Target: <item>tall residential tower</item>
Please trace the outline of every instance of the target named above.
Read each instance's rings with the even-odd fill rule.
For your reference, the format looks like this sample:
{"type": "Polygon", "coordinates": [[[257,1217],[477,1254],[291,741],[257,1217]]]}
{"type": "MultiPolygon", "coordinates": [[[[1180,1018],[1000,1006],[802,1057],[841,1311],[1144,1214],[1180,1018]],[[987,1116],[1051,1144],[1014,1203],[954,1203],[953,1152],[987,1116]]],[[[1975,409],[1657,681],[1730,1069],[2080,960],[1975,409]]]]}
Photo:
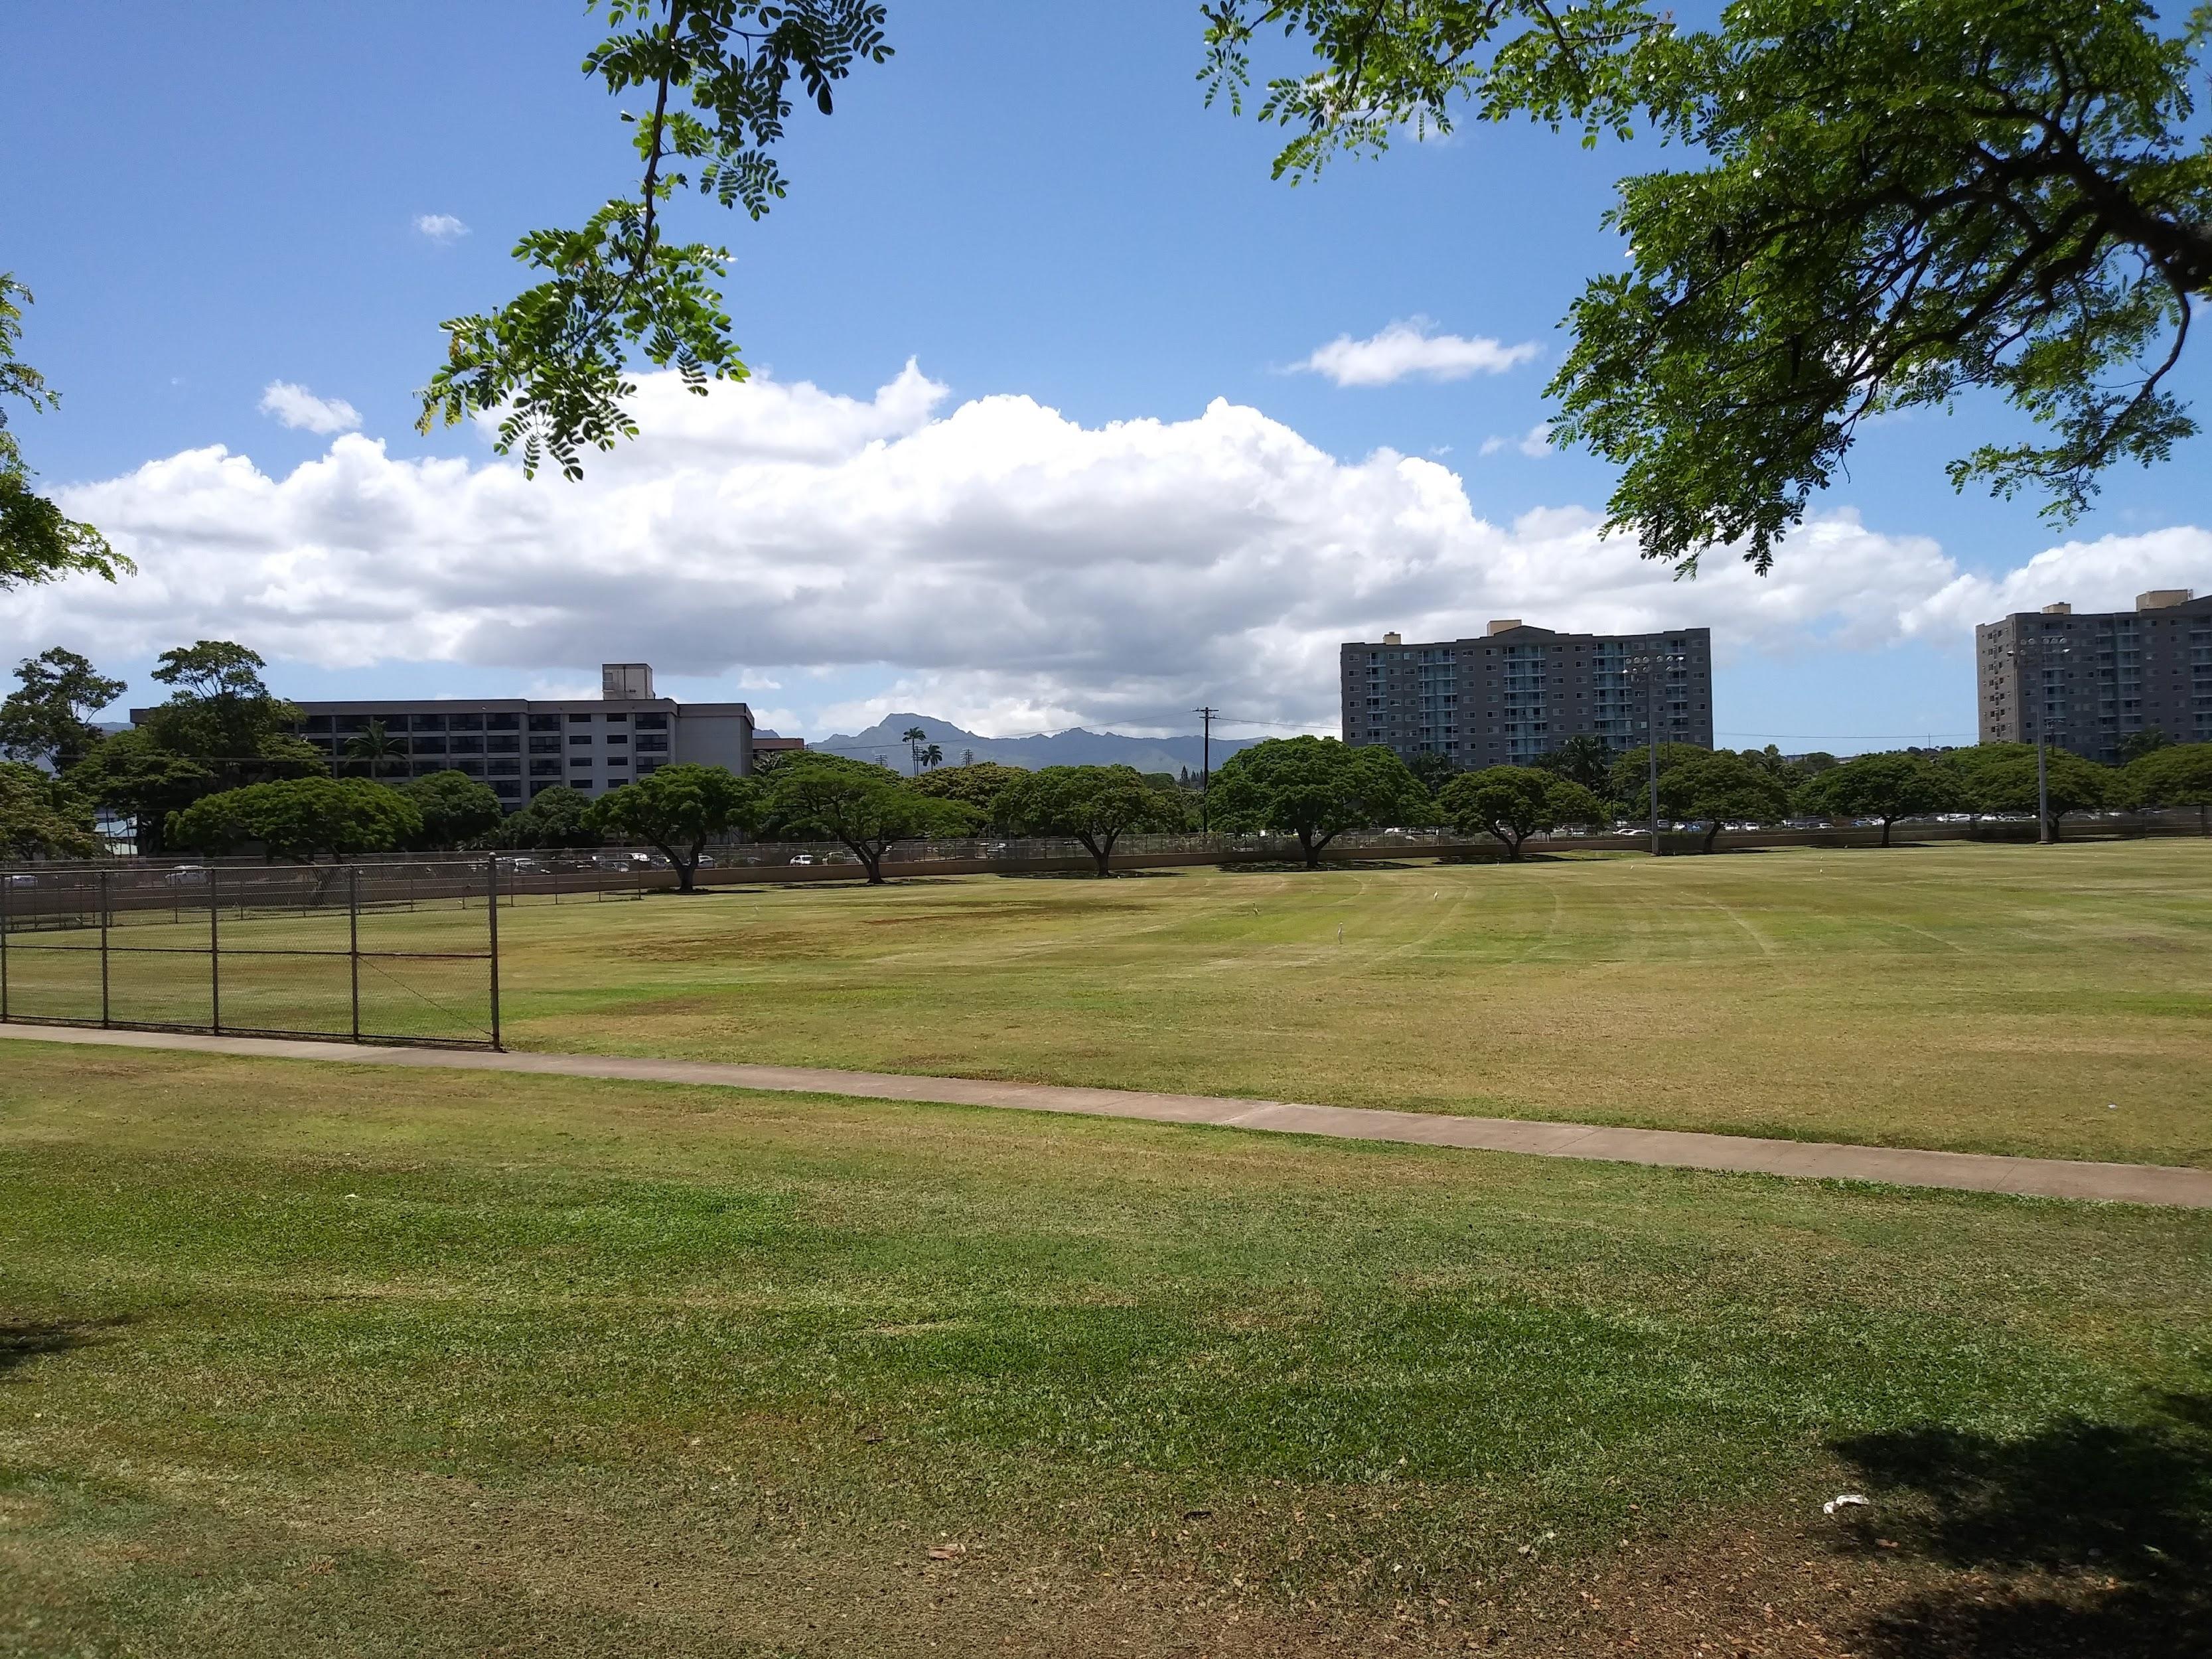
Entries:
{"type": "Polygon", "coordinates": [[[1463,769],[1529,763],[1577,733],[1595,734],[1616,750],[1644,746],[1656,720],[1659,740],[1711,747],[1714,739],[1709,629],[1678,629],[1632,635],[1565,634],[1506,619],[1491,623],[1483,637],[1407,645],[1394,632],[1377,642],[1348,642],[1340,647],[1342,730],[1346,744],[1387,745],[1407,761],[1422,753],[1443,754],[1463,769]]]}
{"type": "Polygon", "coordinates": [[[1976,628],[1979,736],[1983,742],[2045,742],[2094,760],[2115,763],[2124,738],[2154,728],[2175,742],[2212,742],[2212,594],[2199,599],[2184,588],[2142,593],[2131,612],[2075,614],[2068,604],[2050,605],[2039,612],[2020,612],[1976,628]]]}

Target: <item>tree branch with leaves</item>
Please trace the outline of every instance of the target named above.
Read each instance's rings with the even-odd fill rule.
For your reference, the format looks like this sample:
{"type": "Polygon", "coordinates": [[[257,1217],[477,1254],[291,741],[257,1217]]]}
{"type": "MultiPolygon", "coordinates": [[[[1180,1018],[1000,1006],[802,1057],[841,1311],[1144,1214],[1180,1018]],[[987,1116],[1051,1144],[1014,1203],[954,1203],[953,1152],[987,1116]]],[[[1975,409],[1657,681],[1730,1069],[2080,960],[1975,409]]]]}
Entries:
{"type": "Polygon", "coordinates": [[[1455,111],[1579,127],[1584,142],[1647,132],[1698,161],[1625,179],[1607,222],[1628,240],[1630,270],[1591,279],[1570,315],[1574,343],[1548,390],[1562,408],[1552,434],[1619,465],[1607,529],[1638,537],[1644,556],[1692,570],[1707,548],[1731,545],[1763,573],[1872,418],[1993,391],[2046,433],[2041,441],[1984,444],[1950,464],[1953,484],[2039,494],[2056,522],[2078,518],[2113,465],[2160,462],[2198,428],[2171,387],[2189,338],[2192,306],[2212,297],[2212,144],[2190,131],[2212,6],[2174,27],[2139,0],[1735,0],[1713,30],[1682,30],[1666,14],[1620,0],[1221,0],[1206,9],[1208,93],[1240,106],[1263,34],[1304,39],[1320,66],[1272,81],[1257,112],[1296,131],[1275,163],[1295,183],[1341,152],[1379,152],[1405,127],[1450,131],[1455,111]]]}
{"type": "Polygon", "coordinates": [[[718,286],[727,268],[727,250],[701,242],[670,243],[661,223],[667,204],[691,189],[758,221],[787,188],[772,152],[793,111],[793,86],[825,116],[833,110],[832,88],[859,64],[888,60],[884,6],[872,0],[590,0],[617,30],[586,55],[581,68],[617,95],[642,88],[652,95],[650,112],[622,118],[637,127],[638,194],[609,200],[579,228],[532,231],[515,246],[514,258],[545,277],[497,310],[447,320],[448,357],[424,389],[419,430],[493,415],[499,453],[520,449],[529,476],[550,458],[570,480],[581,477],[584,449],[609,450],[639,430],[626,404],[637,391],[629,368],[635,357],[677,372],[690,392],[704,396],[712,380],[746,378],[718,286]]]}

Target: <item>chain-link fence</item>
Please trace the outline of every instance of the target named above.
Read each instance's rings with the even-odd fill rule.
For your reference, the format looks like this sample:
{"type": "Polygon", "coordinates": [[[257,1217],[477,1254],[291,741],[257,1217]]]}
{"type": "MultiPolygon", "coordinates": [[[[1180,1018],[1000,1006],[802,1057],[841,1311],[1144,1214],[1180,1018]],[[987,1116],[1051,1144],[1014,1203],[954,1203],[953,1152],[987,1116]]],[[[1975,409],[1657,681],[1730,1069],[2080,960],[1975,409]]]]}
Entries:
{"type": "Polygon", "coordinates": [[[500,1047],[498,910],[519,903],[640,897],[643,884],[629,871],[515,869],[513,860],[477,859],[295,866],[140,863],[0,870],[0,1021],[495,1048],[500,1047]]]}

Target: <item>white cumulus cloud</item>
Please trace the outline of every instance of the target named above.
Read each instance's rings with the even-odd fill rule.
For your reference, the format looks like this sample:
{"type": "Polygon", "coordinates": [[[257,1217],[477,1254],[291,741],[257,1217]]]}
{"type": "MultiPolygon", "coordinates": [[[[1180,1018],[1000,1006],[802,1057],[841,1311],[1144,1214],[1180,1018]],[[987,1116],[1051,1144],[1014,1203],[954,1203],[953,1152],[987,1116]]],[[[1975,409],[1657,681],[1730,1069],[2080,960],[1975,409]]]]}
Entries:
{"type": "Polygon", "coordinates": [[[1551,424],[1548,421],[1538,422],[1517,439],[1493,436],[1485,440],[1479,453],[1486,458],[1511,447],[1523,455],[1533,459],[1544,457],[1554,452],[1551,439],[1551,424]]]}
{"type": "Polygon", "coordinates": [[[273,416],[285,427],[325,434],[351,431],[358,428],[362,419],[354,406],[342,399],[318,398],[304,386],[276,380],[265,387],[259,404],[260,411],[273,416]]]}
{"type": "Polygon", "coordinates": [[[448,244],[469,234],[471,228],[457,216],[448,214],[420,214],[413,220],[413,227],[417,233],[434,242],[448,244]]]}
{"type": "Polygon", "coordinates": [[[100,526],[140,572],[114,586],[78,577],[16,594],[0,618],[0,661],[62,642],[100,659],[141,658],[200,636],[237,638],[282,664],[447,663],[507,670],[515,684],[589,683],[600,660],[651,660],[664,677],[726,677],[774,692],[775,721],[828,726],[805,714],[861,695],[1002,732],[1070,724],[1182,731],[1201,702],[1243,718],[1333,724],[1339,643],[1399,629],[1410,639],[1473,635],[1497,616],[1583,631],[1708,623],[1722,656],[1875,648],[1917,638],[1968,644],[1970,623],[2052,597],[2107,605],[2148,586],[2203,585],[2212,533],[2191,528],[2057,547],[1997,576],[1967,574],[1930,538],[1881,532],[1847,512],[1828,513],[1793,534],[1768,579],[1717,552],[1695,581],[1675,581],[1578,506],[1489,520],[1447,466],[1388,451],[1340,459],[1256,410],[1218,400],[1191,418],[1084,425],[1018,394],[959,403],[912,364],[868,398],[760,379],[691,398],[672,374],[641,376],[637,412],[645,437],[592,461],[581,485],[496,460],[404,459],[356,434],[280,476],[220,447],[188,450],[63,494],[66,511],[100,526]]]}
{"type": "Polygon", "coordinates": [[[1346,333],[1318,348],[1293,368],[1324,375],[1339,386],[1376,386],[1417,377],[1436,381],[1458,380],[1477,374],[1502,374],[1540,355],[1534,342],[1507,345],[1492,337],[1434,333],[1429,319],[1419,318],[1393,322],[1372,337],[1357,341],[1346,333]]]}

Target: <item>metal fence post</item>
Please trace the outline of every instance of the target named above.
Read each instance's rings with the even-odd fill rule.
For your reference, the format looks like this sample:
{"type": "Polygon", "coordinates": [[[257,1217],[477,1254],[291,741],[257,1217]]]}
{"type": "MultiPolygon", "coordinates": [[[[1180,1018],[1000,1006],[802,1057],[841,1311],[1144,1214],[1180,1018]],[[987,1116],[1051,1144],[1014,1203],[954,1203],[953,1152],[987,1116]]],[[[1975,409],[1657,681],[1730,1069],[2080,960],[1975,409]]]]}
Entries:
{"type": "Polygon", "coordinates": [[[360,872],[357,866],[349,869],[349,949],[351,1036],[356,1043],[361,1040],[359,915],[360,912],[360,872]]]}
{"type": "Polygon", "coordinates": [[[219,910],[218,870],[211,864],[207,870],[207,891],[210,926],[210,1024],[214,1034],[221,1035],[219,910]]]}
{"type": "Polygon", "coordinates": [[[499,953],[497,906],[498,860],[496,854],[489,856],[486,862],[490,1029],[492,1047],[495,1051],[503,1051],[501,1031],[499,953]]]}
{"type": "Polygon", "coordinates": [[[8,938],[9,928],[9,902],[13,883],[13,874],[0,875],[0,1023],[5,1023],[9,1017],[9,980],[8,938]]]}
{"type": "Polygon", "coordinates": [[[100,870],[97,874],[95,889],[99,910],[101,1012],[100,1022],[103,1029],[110,1025],[109,911],[111,871],[100,870]]]}

